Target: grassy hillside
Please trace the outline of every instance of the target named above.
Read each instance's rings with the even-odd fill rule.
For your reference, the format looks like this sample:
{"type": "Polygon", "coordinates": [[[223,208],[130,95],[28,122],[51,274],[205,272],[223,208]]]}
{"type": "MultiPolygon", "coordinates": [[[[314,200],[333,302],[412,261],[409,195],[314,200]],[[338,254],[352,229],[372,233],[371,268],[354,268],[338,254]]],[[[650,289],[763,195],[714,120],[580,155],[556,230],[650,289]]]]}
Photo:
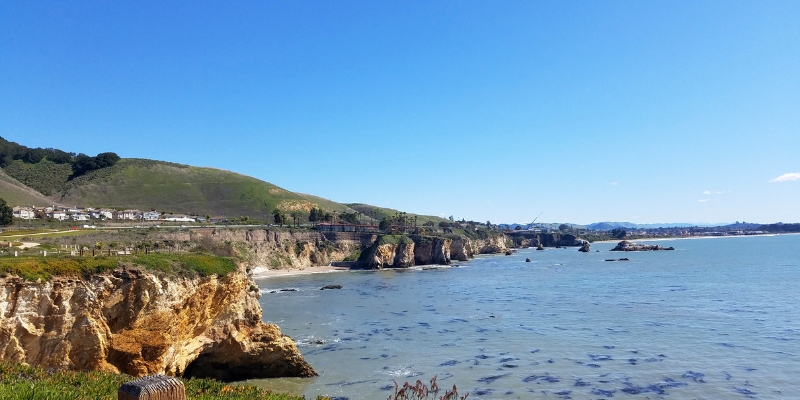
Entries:
{"type": "Polygon", "coordinates": [[[308,194],[296,193],[300,196],[310,202],[317,204],[321,208],[327,211],[334,211],[339,212],[352,213],[356,211],[346,205],[339,203],[320,197],[308,194]]]}
{"type": "MultiPolygon", "coordinates": [[[[388,216],[394,216],[401,211],[395,209],[385,208],[359,203],[350,203],[344,205],[369,217],[373,217],[378,221],[388,216]]],[[[441,221],[448,221],[447,219],[434,216],[430,216],[408,213],[406,214],[412,218],[416,216],[418,225],[422,225],[428,221],[432,221],[436,224],[441,221]]]]}
{"type": "Polygon", "coordinates": [[[141,159],[122,159],[114,166],[90,172],[69,182],[58,200],[66,204],[77,204],[99,207],[134,208],[145,210],[155,209],[162,212],[191,213],[202,215],[236,217],[247,216],[253,219],[267,220],[275,207],[284,211],[302,210],[306,212],[321,205],[310,199],[255,178],[228,171],[141,159]]]}
{"type": "Polygon", "coordinates": [[[55,202],[53,200],[32,189],[6,174],[3,169],[0,169],[0,198],[4,198],[10,206],[32,205],[41,206],[51,205],[55,202]]]}
{"type": "Polygon", "coordinates": [[[59,164],[51,162],[46,159],[34,164],[26,163],[20,160],[11,161],[5,168],[5,173],[16,180],[46,196],[52,196],[58,194],[64,186],[72,173],[72,170],[69,164],[59,164]]]}

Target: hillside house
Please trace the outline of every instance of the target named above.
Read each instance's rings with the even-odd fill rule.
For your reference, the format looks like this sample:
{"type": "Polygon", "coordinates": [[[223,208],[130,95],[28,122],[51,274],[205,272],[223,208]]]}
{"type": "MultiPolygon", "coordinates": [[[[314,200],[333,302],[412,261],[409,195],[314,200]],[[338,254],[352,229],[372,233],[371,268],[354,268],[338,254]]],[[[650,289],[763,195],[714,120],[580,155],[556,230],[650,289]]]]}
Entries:
{"type": "Polygon", "coordinates": [[[156,211],[148,211],[143,213],[142,214],[142,219],[148,221],[155,221],[160,219],[161,215],[161,213],[156,211]]]}
{"type": "Polygon", "coordinates": [[[58,210],[54,210],[47,214],[47,217],[50,218],[60,221],[64,221],[68,219],[68,214],[64,211],[58,210]]]}
{"type": "Polygon", "coordinates": [[[32,219],[37,218],[33,209],[28,207],[13,207],[12,212],[14,217],[22,219],[32,219]]]}
{"type": "Polygon", "coordinates": [[[165,221],[176,222],[196,222],[196,217],[189,216],[180,214],[169,214],[171,215],[166,215],[161,218],[165,221]]]}
{"type": "Polygon", "coordinates": [[[130,209],[132,210],[128,210],[116,211],[114,214],[114,219],[125,220],[137,220],[141,218],[142,214],[141,210],[136,210],[130,209]]]}
{"type": "Polygon", "coordinates": [[[71,214],[71,219],[74,221],[87,221],[90,219],[90,215],[88,213],[82,212],[77,212],[79,213],[75,213],[71,214]]]}

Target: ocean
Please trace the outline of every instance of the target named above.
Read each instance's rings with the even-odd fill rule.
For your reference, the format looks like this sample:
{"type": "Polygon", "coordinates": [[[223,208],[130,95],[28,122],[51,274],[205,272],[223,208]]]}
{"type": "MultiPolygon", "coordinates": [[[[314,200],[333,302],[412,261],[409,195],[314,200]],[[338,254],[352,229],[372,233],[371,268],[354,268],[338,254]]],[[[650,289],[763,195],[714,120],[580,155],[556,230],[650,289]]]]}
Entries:
{"type": "Polygon", "coordinates": [[[590,253],[579,253],[576,248],[522,249],[510,256],[499,255],[481,256],[448,268],[347,272],[264,279],[257,282],[262,292],[263,320],[280,325],[283,332],[295,339],[303,355],[321,376],[308,379],[289,378],[248,381],[254,385],[313,397],[320,394],[343,399],[385,399],[394,393],[394,385],[437,377],[440,388],[456,387],[471,399],[589,399],[612,398],[651,399],[798,399],[800,392],[800,235],[661,240],[657,243],[676,251],[610,253],[615,243],[592,243],[590,253]],[[344,286],[341,290],[319,290],[330,283],[344,286]],[[604,261],[623,257],[630,261],[604,261]]]}

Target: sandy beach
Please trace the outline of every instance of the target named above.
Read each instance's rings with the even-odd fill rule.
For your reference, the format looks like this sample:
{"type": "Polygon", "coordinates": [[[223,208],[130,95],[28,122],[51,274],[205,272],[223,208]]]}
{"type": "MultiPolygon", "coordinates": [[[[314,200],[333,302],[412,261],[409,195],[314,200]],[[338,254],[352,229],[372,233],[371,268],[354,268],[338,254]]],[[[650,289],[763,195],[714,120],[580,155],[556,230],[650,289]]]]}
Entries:
{"type": "Polygon", "coordinates": [[[270,269],[263,267],[257,267],[253,269],[253,279],[263,279],[276,277],[311,274],[349,271],[350,269],[346,267],[322,266],[316,266],[312,267],[291,268],[275,269],[270,269]]]}

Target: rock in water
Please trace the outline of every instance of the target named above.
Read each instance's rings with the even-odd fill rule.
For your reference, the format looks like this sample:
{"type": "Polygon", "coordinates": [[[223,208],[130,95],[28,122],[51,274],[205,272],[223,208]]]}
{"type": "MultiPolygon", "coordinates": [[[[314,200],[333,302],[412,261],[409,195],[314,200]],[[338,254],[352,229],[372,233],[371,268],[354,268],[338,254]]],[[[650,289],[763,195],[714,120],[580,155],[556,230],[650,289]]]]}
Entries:
{"type": "Polygon", "coordinates": [[[590,250],[590,246],[589,242],[585,242],[579,249],[578,251],[583,252],[589,252],[590,250]]]}
{"type": "Polygon", "coordinates": [[[525,262],[531,262],[530,258],[526,258],[525,262]]]}
{"type": "Polygon", "coordinates": [[[670,250],[674,250],[674,247],[664,248],[659,245],[649,245],[634,243],[626,240],[622,240],[610,251],[651,251],[670,250]]]}
{"type": "Polygon", "coordinates": [[[544,247],[541,243],[537,246],[537,250],[544,250],[544,247]]]}
{"type": "Polygon", "coordinates": [[[320,290],[333,289],[342,289],[342,285],[325,285],[327,286],[323,286],[320,290]]]}

